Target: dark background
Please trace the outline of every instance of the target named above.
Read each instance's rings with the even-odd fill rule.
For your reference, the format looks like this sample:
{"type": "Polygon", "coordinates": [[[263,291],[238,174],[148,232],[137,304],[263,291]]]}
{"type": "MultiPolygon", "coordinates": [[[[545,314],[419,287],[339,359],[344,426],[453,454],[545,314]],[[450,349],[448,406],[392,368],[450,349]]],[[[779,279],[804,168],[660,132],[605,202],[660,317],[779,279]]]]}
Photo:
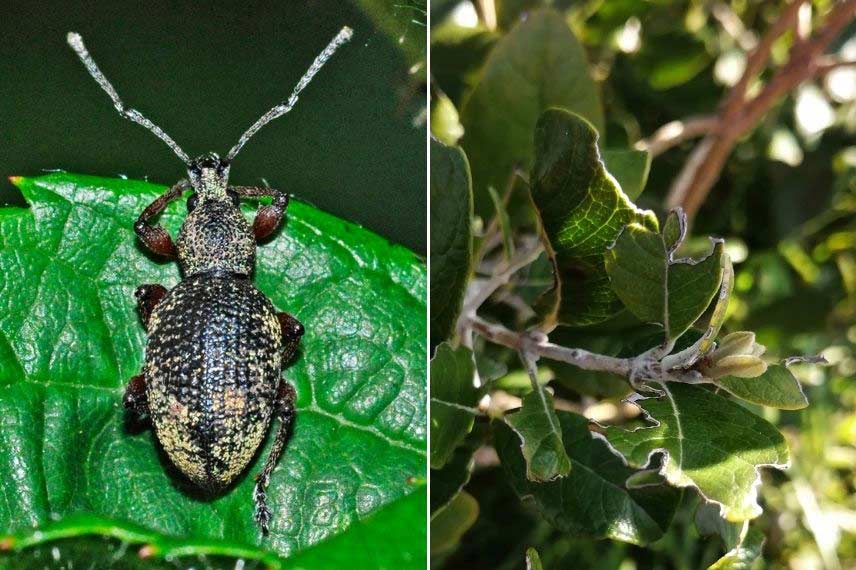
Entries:
{"type": "Polygon", "coordinates": [[[344,24],[354,28],[354,38],[337,52],[302,95],[296,109],[262,129],[244,148],[232,166],[232,184],[259,184],[262,180],[334,214],[361,224],[424,255],[426,250],[426,138],[424,125],[414,127],[414,120],[425,107],[425,90],[418,74],[409,74],[414,48],[420,46],[424,59],[425,15],[417,0],[384,4],[368,0],[314,0],[303,2],[132,3],[103,1],[84,4],[50,1],[24,4],[5,10],[0,25],[0,193],[0,202],[20,203],[21,197],[5,177],[12,175],[36,175],[49,168],[106,176],[127,175],[169,185],[185,175],[184,166],[166,145],[143,128],[120,117],[64,40],[69,30],[81,33],[91,54],[125,101],[164,129],[191,157],[212,150],[224,155],[249,125],[287,95],[313,59],[344,24]]]}

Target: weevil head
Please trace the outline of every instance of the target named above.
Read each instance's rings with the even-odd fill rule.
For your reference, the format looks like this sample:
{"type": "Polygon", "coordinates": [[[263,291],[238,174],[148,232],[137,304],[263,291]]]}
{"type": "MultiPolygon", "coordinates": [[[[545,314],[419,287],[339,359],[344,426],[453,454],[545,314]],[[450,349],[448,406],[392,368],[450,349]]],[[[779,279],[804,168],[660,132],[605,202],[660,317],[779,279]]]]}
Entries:
{"type": "Polygon", "coordinates": [[[229,162],[214,153],[208,153],[193,160],[188,167],[188,172],[194,192],[189,198],[187,204],[188,214],[179,233],[177,244],[179,262],[185,275],[218,270],[247,275],[252,272],[255,256],[255,240],[250,227],[239,208],[239,197],[228,188],[229,162]]]}
{"type": "Polygon", "coordinates": [[[215,153],[211,152],[202,155],[193,160],[188,167],[188,176],[195,193],[203,200],[227,200],[226,190],[228,185],[230,165],[228,161],[215,153]]]}

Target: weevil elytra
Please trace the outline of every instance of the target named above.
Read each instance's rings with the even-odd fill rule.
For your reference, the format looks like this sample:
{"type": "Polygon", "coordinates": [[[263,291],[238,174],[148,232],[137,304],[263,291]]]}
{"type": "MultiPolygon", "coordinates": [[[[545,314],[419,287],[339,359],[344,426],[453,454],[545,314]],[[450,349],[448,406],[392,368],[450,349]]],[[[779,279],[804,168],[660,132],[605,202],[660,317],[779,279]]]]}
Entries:
{"type": "Polygon", "coordinates": [[[228,185],[230,163],[245,144],[262,126],[292,110],[299,95],[338,47],[349,40],[353,31],[345,26],[326,46],[296,85],[290,97],[263,115],[246,131],[223,159],[211,152],[192,160],[165,132],[133,108],[127,107],[91,57],[78,33],[68,33],[67,40],[94,79],[109,96],[120,115],[143,126],[164,141],[187,166],[188,179],[182,179],[143,210],[133,228],[144,245],[158,255],[178,260],[183,279],[170,291],[158,284],[141,285],[134,295],[148,336],[143,371],[129,381],[122,402],[133,413],[150,416],[158,440],[172,462],[194,483],[211,494],[223,491],[243,472],[261,445],[273,415],[281,419],[273,446],[254,487],[255,520],[266,535],[271,517],[264,491],[285,445],[294,417],[295,390],[281,376],[281,368],[294,355],[305,327],[292,315],[277,311],[269,299],[252,284],[256,241],[269,236],[279,225],[288,204],[288,195],[275,189],[228,185]],[[155,220],[167,205],[192,189],[186,216],[176,241],[155,220]],[[239,209],[240,198],[258,199],[272,197],[272,204],[260,206],[251,226],[239,209]]]}

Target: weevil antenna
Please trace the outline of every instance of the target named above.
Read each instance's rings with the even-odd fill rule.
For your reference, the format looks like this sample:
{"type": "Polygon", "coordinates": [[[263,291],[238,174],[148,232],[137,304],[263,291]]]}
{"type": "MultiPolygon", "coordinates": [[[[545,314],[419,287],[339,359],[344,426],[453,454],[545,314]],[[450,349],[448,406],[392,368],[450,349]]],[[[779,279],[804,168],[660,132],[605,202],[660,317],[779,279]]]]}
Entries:
{"type": "Polygon", "coordinates": [[[67,36],[67,43],[76,53],[92,77],[109,96],[120,115],[144,127],[167,144],[180,159],[186,164],[190,164],[190,158],[173,139],[160,128],[135,109],[126,107],[113,86],[99,68],[86,48],[80,35],[74,32],[69,32],[67,36]]]}
{"type": "Polygon", "coordinates": [[[226,156],[226,161],[231,161],[254,134],[269,122],[291,111],[297,103],[299,94],[311,81],[318,72],[331,57],[339,47],[351,39],[353,32],[351,28],[345,26],[338,33],[315,59],[296,85],[289,97],[260,117],[240,138],[226,156]]]}

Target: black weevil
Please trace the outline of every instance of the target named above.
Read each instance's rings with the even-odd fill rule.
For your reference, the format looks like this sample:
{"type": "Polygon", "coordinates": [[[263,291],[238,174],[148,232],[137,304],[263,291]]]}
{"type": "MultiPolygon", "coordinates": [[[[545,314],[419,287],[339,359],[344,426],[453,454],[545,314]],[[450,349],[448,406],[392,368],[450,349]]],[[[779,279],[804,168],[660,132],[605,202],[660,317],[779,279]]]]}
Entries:
{"type": "Polygon", "coordinates": [[[221,492],[243,472],[262,442],[274,414],[281,422],[273,446],[254,487],[255,519],[266,535],[271,515],[266,503],[265,488],[286,442],[294,414],[295,389],[281,378],[281,367],[293,356],[305,328],[294,316],[276,310],[269,299],[252,284],[256,241],[269,235],[279,226],[288,203],[288,195],[270,188],[228,186],[230,162],[254,133],[271,120],[288,113],[297,102],[298,96],[338,47],[350,39],[352,30],[344,27],[317,57],[295,87],[290,97],[262,116],[244,134],[223,159],[212,152],[193,160],[162,130],[136,110],[126,107],[87,51],[79,34],[69,32],[67,41],[122,116],[141,125],[160,138],[187,164],[189,179],[181,180],[142,211],[133,229],[142,241],[155,254],[178,260],[183,278],[170,292],[160,284],[140,285],[135,294],[148,338],[143,371],[128,382],[123,401],[132,412],[150,417],[159,441],[172,462],[195,484],[211,493],[221,492]],[[189,190],[194,190],[187,202],[187,213],[176,242],[154,219],[172,202],[189,190]],[[251,227],[239,209],[239,199],[272,197],[272,204],[260,206],[251,227]]]}

